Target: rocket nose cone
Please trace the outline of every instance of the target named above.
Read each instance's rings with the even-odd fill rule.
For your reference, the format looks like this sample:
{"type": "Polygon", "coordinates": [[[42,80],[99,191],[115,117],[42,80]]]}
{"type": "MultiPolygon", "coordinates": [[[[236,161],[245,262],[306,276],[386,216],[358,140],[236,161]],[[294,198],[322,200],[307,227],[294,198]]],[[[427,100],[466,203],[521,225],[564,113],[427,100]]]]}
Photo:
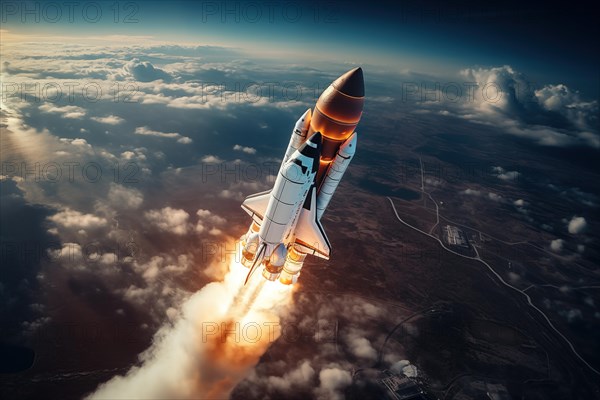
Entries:
{"type": "Polygon", "coordinates": [[[361,67],[357,67],[347,72],[334,81],[332,85],[340,92],[353,97],[364,97],[364,83],[363,72],[361,67]]]}

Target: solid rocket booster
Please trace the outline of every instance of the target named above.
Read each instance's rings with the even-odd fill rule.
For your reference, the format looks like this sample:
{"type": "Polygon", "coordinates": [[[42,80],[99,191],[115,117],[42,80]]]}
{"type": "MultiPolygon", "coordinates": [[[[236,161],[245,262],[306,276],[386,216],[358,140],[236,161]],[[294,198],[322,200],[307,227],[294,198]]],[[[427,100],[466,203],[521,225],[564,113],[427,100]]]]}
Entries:
{"type": "Polygon", "coordinates": [[[248,196],[241,206],[254,220],[246,234],[242,236],[242,264],[250,268],[248,278],[258,267],[263,266],[262,275],[269,280],[279,279],[281,283],[291,284],[296,282],[307,254],[329,259],[331,247],[320,221],[356,150],[357,134],[354,130],[360,120],[364,102],[364,82],[361,68],[355,68],[336,79],[320,96],[314,109],[308,109],[296,123],[272,190],[248,196]]]}

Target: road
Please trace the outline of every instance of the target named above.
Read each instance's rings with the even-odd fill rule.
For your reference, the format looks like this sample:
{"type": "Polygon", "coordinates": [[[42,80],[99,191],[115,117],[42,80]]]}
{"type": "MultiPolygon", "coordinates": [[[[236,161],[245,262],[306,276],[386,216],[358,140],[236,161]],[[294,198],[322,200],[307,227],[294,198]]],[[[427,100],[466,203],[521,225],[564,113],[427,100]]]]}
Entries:
{"type": "Polygon", "coordinates": [[[478,261],[487,267],[497,278],[503,285],[525,297],[527,304],[540,314],[554,332],[561,337],[571,350],[574,355],[589,369],[596,374],[600,376],[600,371],[591,366],[576,350],[571,341],[557,329],[544,312],[532,303],[530,296],[526,292],[511,285],[504,280],[501,275],[496,272],[491,265],[479,257],[477,250],[475,250],[477,255],[476,257],[467,256],[454,251],[446,246],[439,238],[431,234],[409,224],[403,220],[399,215],[391,198],[390,197],[386,197],[389,201],[395,214],[397,219],[406,226],[431,238],[438,242],[442,248],[451,253],[463,258],[478,261]]]}

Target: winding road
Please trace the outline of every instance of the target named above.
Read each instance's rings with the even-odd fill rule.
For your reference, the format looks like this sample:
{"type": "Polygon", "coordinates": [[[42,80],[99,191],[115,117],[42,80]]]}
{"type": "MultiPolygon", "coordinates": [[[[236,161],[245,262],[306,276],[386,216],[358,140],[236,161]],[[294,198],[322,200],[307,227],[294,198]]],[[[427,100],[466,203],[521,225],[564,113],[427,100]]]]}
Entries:
{"type": "MultiPolygon", "coordinates": [[[[532,303],[530,296],[523,290],[517,288],[511,285],[504,280],[501,275],[496,272],[487,262],[481,259],[475,247],[474,248],[477,255],[476,257],[467,256],[459,253],[449,248],[437,237],[431,234],[409,224],[400,217],[391,198],[386,196],[390,203],[397,219],[406,226],[431,238],[438,242],[442,248],[451,253],[461,257],[480,262],[488,268],[498,279],[503,285],[525,297],[527,304],[540,314],[554,332],[560,336],[569,347],[574,355],[589,369],[595,374],[600,375],[600,372],[588,363],[576,350],[571,341],[557,329],[544,312],[532,303]]],[[[433,202],[436,204],[436,213],[438,216],[438,224],[439,222],[439,212],[437,209],[437,203],[433,202]]],[[[423,193],[427,194],[433,200],[429,194],[422,189],[423,193]]]]}

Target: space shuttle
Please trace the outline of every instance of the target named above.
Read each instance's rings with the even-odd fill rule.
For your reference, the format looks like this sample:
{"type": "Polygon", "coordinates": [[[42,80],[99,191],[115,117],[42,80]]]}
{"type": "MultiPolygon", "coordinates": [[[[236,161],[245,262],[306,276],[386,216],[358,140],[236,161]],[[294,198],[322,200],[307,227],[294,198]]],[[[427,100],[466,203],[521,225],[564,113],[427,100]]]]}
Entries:
{"type": "Polygon", "coordinates": [[[241,264],[249,268],[246,283],[255,271],[262,268],[262,276],[269,281],[279,280],[282,284],[290,285],[296,282],[307,254],[329,260],[331,252],[331,245],[320,221],[356,151],[357,137],[355,130],[362,115],[364,100],[364,84],[362,68],[354,68],[338,78],[322,93],[313,109],[308,109],[295,124],[289,143],[272,189],[248,196],[241,206],[253,219],[247,232],[240,239],[242,250],[241,264]]]}

